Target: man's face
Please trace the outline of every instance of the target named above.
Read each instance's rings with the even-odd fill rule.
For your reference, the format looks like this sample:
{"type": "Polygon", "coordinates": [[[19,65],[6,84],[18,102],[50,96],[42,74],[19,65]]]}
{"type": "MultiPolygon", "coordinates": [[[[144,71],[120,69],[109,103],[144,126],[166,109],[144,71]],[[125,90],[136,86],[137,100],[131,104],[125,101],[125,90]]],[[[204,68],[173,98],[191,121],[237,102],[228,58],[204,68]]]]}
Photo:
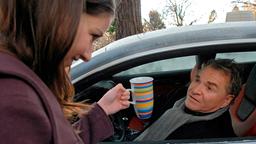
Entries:
{"type": "Polygon", "coordinates": [[[194,111],[206,113],[215,111],[226,106],[230,103],[233,98],[233,95],[228,94],[228,87],[230,83],[230,75],[228,75],[222,71],[221,70],[217,70],[209,66],[207,66],[200,71],[193,80],[190,85],[187,92],[187,96],[185,102],[186,107],[194,111]]]}

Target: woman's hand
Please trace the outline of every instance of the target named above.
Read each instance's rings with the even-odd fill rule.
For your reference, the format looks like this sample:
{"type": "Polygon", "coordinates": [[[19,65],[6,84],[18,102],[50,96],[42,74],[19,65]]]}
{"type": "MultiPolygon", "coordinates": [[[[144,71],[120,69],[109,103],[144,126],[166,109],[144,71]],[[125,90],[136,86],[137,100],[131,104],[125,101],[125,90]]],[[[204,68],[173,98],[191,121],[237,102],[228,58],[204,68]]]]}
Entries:
{"type": "Polygon", "coordinates": [[[124,88],[122,84],[118,84],[113,88],[111,89],[97,102],[100,107],[105,111],[107,115],[113,114],[123,109],[129,108],[130,102],[128,101],[130,97],[130,92],[124,88]]]}

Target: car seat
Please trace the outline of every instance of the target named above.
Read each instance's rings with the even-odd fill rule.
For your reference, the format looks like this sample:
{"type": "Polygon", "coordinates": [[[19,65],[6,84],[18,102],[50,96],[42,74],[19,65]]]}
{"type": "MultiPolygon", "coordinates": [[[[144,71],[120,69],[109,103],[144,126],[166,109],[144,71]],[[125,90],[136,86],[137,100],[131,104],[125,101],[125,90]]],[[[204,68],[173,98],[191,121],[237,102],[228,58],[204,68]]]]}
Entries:
{"type": "Polygon", "coordinates": [[[255,109],[256,103],[256,65],[254,65],[254,66],[250,73],[246,82],[242,87],[238,96],[233,103],[230,108],[230,112],[232,121],[232,125],[235,133],[238,136],[256,136],[256,107],[255,109]]]}

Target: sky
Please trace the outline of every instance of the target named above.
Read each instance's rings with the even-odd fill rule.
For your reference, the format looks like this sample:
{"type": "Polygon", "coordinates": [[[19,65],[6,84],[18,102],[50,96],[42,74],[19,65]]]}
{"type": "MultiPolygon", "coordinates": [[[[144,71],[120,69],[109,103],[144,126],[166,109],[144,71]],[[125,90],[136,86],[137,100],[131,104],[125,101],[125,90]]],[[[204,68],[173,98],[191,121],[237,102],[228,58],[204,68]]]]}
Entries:
{"type": "MultiPolygon", "coordinates": [[[[232,11],[232,8],[236,5],[230,2],[235,1],[233,0],[190,0],[191,2],[191,4],[187,11],[186,17],[185,18],[187,22],[188,23],[196,19],[198,19],[199,20],[195,23],[198,24],[200,24],[207,23],[209,15],[212,10],[215,10],[217,13],[217,17],[215,21],[215,23],[218,23],[225,22],[226,14],[228,12],[232,11]]],[[[157,10],[161,15],[166,3],[165,5],[166,0],[141,0],[141,6],[142,18],[148,19],[148,14],[150,10],[157,10]]],[[[164,22],[167,23],[166,25],[170,24],[169,19],[169,22],[168,19],[164,22]]],[[[179,0],[177,0],[178,3],[179,0]]]]}

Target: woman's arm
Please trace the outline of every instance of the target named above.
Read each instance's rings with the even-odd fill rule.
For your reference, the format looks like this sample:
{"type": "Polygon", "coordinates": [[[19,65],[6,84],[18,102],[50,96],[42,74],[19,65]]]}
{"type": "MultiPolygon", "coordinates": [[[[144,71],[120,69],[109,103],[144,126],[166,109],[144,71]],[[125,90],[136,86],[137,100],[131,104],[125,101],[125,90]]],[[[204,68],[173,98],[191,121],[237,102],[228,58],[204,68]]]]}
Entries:
{"type": "Polygon", "coordinates": [[[94,103],[92,108],[86,116],[81,117],[79,121],[74,124],[75,129],[76,129],[84,143],[90,143],[94,144],[107,138],[114,134],[114,130],[112,124],[109,118],[101,107],[96,103],[94,103]]]}

